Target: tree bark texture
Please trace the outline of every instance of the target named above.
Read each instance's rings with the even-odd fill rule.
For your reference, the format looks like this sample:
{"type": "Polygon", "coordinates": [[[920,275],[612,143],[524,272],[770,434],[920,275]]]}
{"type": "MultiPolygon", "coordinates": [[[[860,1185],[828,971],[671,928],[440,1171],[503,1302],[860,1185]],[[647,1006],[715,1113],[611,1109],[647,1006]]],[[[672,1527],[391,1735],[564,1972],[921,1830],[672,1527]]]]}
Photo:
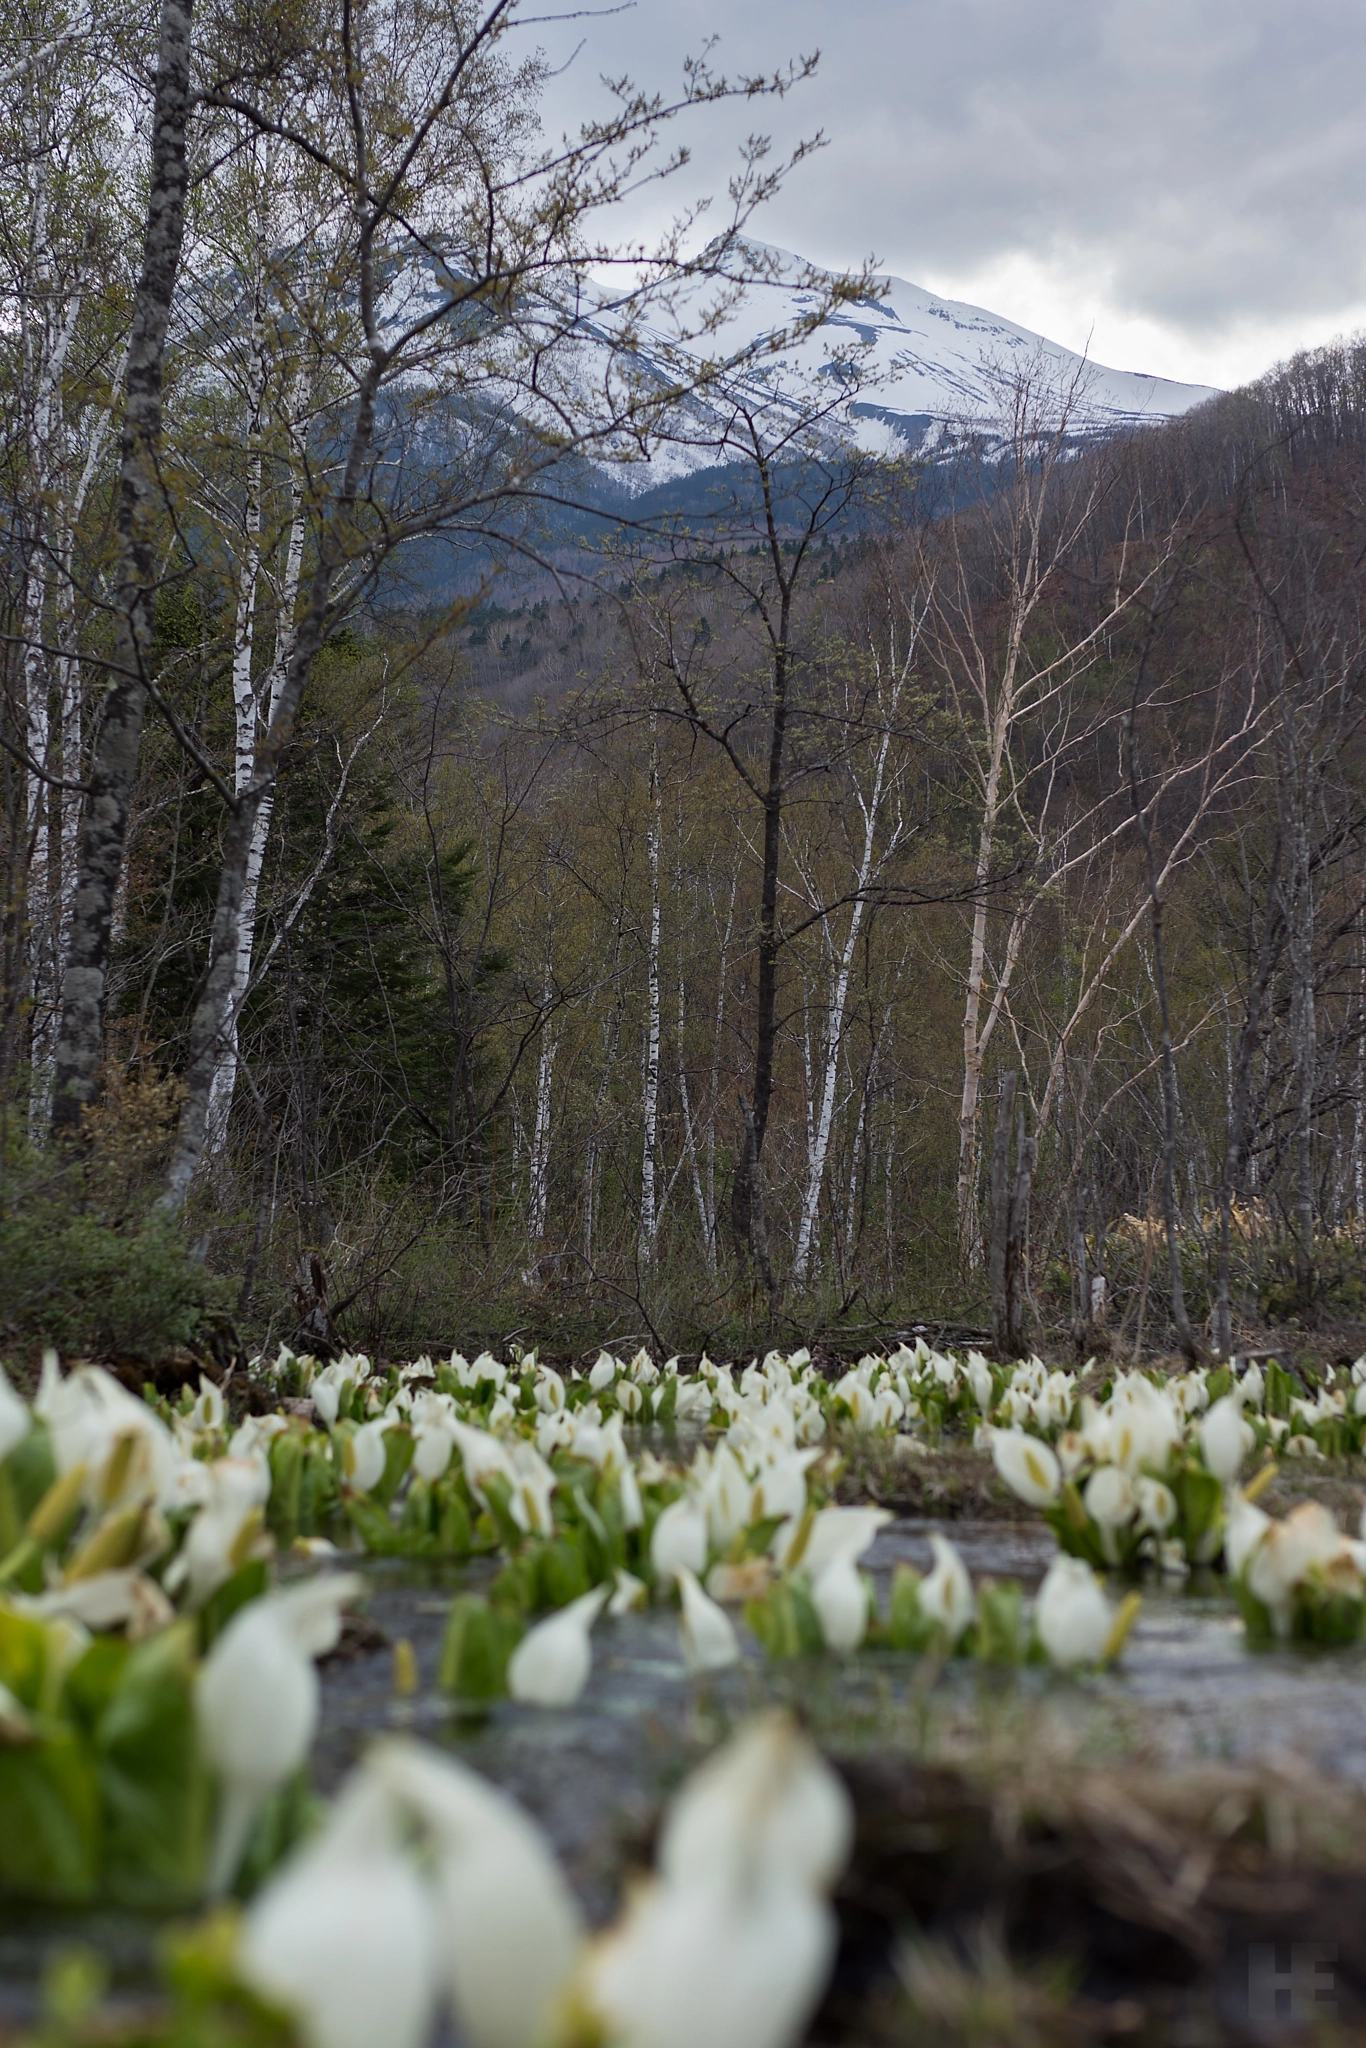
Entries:
{"type": "Polygon", "coordinates": [[[55,1060],[53,1122],[55,1131],[74,1131],[99,1090],[103,1058],[104,1016],[114,903],[123,868],[145,706],[156,587],[155,530],[161,495],[159,475],[163,364],[170,311],[179,271],[185,223],[193,0],[163,0],[143,262],[134,302],[126,377],[117,515],[118,545],[116,664],[104,699],[79,837],[74,896],[63,976],[61,1025],[55,1060]]]}

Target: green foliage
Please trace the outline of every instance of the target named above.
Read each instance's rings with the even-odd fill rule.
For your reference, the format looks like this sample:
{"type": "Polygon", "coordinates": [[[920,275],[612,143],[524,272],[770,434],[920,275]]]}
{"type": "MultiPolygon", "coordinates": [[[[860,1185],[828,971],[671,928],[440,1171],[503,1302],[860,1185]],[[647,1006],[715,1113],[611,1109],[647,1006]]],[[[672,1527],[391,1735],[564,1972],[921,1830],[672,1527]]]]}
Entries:
{"type": "Polygon", "coordinates": [[[804,1655],[822,1655],[825,1647],[823,1633],[807,1587],[801,1579],[777,1580],[763,1597],[747,1601],[744,1611],[746,1621],[771,1659],[784,1659],[804,1655]]]}
{"type": "Polygon", "coordinates": [[[523,1623],[514,1608],[495,1605],[475,1594],[457,1596],[450,1611],[439,1668],[439,1684],[460,1702],[487,1703],[506,1692],[508,1663],[523,1633],[523,1623]]]}
{"type": "Polygon", "coordinates": [[[0,1744],[0,1895],[56,1905],[80,1905],[99,1898],[123,1905],[171,1909],[195,1899],[202,1883],[209,1787],[196,1751],[193,1691],[195,1632],[192,1623],[177,1624],[139,1645],[99,1636],[65,1669],[71,1632],[0,1608],[0,1681],[14,1700],[0,1744]]]}
{"type": "Polygon", "coordinates": [[[6,1344],[29,1355],[49,1343],[65,1354],[154,1359],[177,1347],[193,1344],[221,1316],[228,1289],[195,1261],[176,1222],[153,1209],[154,1186],[145,1185],[138,1136],[106,1124],[97,1130],[91,1154],[84,1159],[40,1152],[12,1140],[0,1163],[0,1271],[5,1276],[0,1302],[0,1336],[6,1344]]]}

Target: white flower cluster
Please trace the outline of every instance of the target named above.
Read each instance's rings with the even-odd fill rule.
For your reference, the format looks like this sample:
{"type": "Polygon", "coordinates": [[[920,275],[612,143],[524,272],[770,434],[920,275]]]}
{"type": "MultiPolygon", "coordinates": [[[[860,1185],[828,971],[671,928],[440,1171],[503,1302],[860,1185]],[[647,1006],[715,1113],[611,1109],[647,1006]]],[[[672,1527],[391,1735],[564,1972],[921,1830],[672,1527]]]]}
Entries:
{"type": "Polygon", "coordinates": [[[324,1829],[269,1882],[245,1914],[238,1942],[238,1972],[257,1991],[296,2016],[312,2048],[423,2048],[443,2010],[469,2048],[548,2048],[592,2038],[631,2048],[667,2048],[704,2040],[710,2048],[782,2048],[799,2039],[828,1979],[837,1932],[827,1897],[852,1847],[852,1814],[844,1787],[789,1721],[776,1713],[750,1723],[710,1758],[680,1790],[664,1819],[653,1880],[636,1888],[619,1923],[592,1939],[545,1837],[510,1799],[447,1755],[408,1740],[377,1743],[343,1788],[324,1829]]]}

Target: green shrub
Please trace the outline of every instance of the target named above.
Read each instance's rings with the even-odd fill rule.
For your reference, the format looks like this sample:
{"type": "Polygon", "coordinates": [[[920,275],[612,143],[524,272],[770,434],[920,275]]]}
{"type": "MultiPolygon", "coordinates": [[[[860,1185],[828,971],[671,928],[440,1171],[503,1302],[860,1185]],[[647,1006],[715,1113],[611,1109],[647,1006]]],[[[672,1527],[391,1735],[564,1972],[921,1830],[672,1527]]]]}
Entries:
{"type": "Polygon", "coordinates": [[[135,1117],[108,1118],[92,1129],[93,1144],[82,1154],[40,1150],[12,1137],[0,1152],[0,1340],[8,1352],[32,1359],[47,1344],[65,1356],[124,1357],[152,1361],[199,1338],[207,1320],[223,1316],[232,1284],[210,1276],[193,1256],[176,1221],[155,1209],[160,1177],[144,1134],[128,1126],[149,1121],[144,1103],[135,1117]]]}

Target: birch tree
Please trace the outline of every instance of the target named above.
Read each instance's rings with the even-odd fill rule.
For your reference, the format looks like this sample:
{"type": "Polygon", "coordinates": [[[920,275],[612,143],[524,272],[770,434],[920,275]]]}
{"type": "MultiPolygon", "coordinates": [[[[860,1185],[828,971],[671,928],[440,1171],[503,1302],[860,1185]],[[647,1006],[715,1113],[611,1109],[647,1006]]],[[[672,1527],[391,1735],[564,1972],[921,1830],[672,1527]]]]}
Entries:
{"type": "Polygon", "coordinates": [[[326,286],[354,307],[357,330],[348,400],[320,424],[311,475],[314,548],[286,672],[248,784],[237,791],[216,777],[229,820],[207,972],[191,1026],[184,1104],[164,1197],[171,1210],[183,1203],[205,1148],[212,1083],[229,1026],[245,884],[257,814],[273,790],[306,684],[327,636],[400,545],[426,535],[485,542],[556,467],[595,448],[625,458],[684,392],[641,374],[634,349],[643,317],[672,326],[680,345],[713,328],[734,297],[741,225],[776,183],[763,144],[751,146],[731,187],[731,219],[700,257],[684,255],[691,219],[677,220],[655,248],[624,253],[594,236],[599,215],[650,173],[661,129],[677,114],[733,96],[786,90],[794,74],[730,83],[694,63],[676,102],[621,87],[619,113],[558,147],[543,148],[533,128],[538,59],[513,65],[505,45],[516,24],[516,0],[497,0],[483,12],[414,12],[405,0],[357,14],[344,5],[322,16],[308,59],[309,92],[287,106],[220,89],[206,95],[213,104],[313,162],[331,184],[350,233],[326,286]],[[573,343],[588,307],[615,344],[604,379],[587,391],[573,343]],[[441,418],[452,443],[443,461],[419,460],[415,434],[441,418]],[[620,286],[590,289],[586,278],[617,266],[620,286]]]}
{"type": "Polygon", "coordinates": [[[1072,692],[1155,569],[1150,559],[1135,569],[1137,531],[1124,529],[1106,577],[1110,594],[1090,624],[1062,648],[1051,645],[1042,629],[1061,572],[1123,478],[1123,450],[1110,461],[1075,462],[1076,441],[1089,431],[1086,365],[1061,382],[1041,360],[997,373],[996,420],[962,423],[978,500],[930,534],[936,568],[931,619],[941,669],[964,735],[976,810],[972,900],[963,995],[957,1191],[959,1251],[966,1272],[981,1268],[982,1245],[978,1198],[982,1082],[987,1052],[1004,1016],[1032,908],[1028,888],[1017,901],[994,959],[990,947],[992,884],[1007,841],[1017,836],[1032,855],[1046,845],[1047,807],[1066,748],[1075,737],[1072,692]],[[1019,748],[1025,726],[1051,723],[1039,790],[1031,791],[1031,765],[1019,748]]]}

